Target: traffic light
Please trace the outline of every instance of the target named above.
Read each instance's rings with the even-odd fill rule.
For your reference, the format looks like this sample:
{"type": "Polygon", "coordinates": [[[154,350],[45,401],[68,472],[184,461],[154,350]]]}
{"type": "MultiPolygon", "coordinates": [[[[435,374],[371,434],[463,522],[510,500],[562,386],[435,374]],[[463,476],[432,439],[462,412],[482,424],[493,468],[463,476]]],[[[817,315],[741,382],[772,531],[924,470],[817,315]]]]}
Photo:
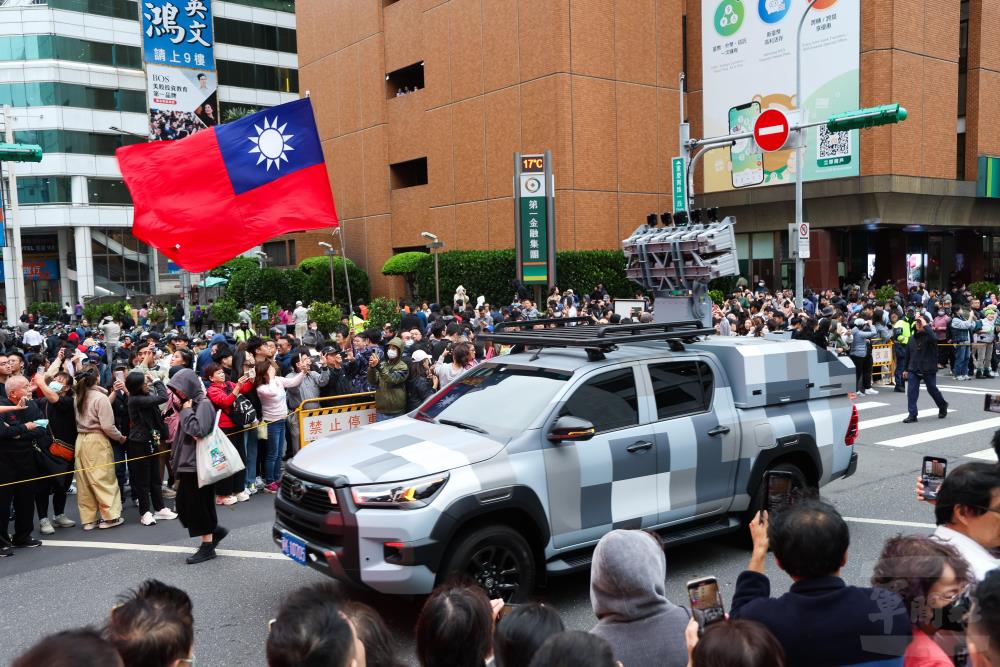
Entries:
{"type": "Polygon", "coordinates": [[[41,146],[34,144],[22,144],[0,143],[0,162],[40,162],[43,157],[43,152],[41,146]]]}
{"type": "Polygon", "coordinates": [[[875,107],[856,110],[834,115],[827,120],[827,129],[831,132],[838,132],[897,123],[907,119],[908,111],[897,103],[875,107]]]}

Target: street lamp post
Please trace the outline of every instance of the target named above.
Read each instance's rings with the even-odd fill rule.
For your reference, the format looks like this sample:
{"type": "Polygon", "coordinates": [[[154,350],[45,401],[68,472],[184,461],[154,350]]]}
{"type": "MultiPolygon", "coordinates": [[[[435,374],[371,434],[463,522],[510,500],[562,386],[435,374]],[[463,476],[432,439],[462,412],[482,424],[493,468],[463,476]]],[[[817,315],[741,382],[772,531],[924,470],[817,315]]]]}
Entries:
{"type": "Polygon", "coordinates": [[[349,322],[353,320],[349,319],[353,316],[353,303],[348,273],[346,251],[344,235],[341,227],[334,228],[333,235],[340,237],[341,252],[343,268],[345,277],[345,283],[347,292],[348,304],[348,312],[349,322]]]}
{"type": "Polygon", "coordinates": [[[331,302],[336,303],[335,288],[335,282],[334,278],[335,274],[334,269],[334,258],[335,252],[333,247],[330,243],[321,241],[317,244],[326,248],[326,254],[330,257],[329,266],[331,289],[331,302]]]}
{"type": "Polygon", "coordinates": [[[421,232],[421,236],[429,241],[425,244],[432,254],[434,258],[435,284],[436,303],[440,306],[441,301],[440,296],[439,273],[439,256],[440,249],[444,247],[444,243],[435,235],[427,231],[421,232]]]}
{"type": "MultiPolygon", "coordinates": [[[[804,130],[799,130],[795,150],[796,163],[795,178],[795,229],[799,230],[803,222],[803,182],[804,160],[804,130]]],[[[795,103],[799,111],[799,125],[806,124],[806,108],[802,99],[801,72],[801,36],[804,23],[809,13],[818,0],[811,0],[801,17],[798,26],[796,37],[796,80],[795,103]]],[[[805,260],[796,252],[795,304],[798,309],[803,308],[805,260]]]]}

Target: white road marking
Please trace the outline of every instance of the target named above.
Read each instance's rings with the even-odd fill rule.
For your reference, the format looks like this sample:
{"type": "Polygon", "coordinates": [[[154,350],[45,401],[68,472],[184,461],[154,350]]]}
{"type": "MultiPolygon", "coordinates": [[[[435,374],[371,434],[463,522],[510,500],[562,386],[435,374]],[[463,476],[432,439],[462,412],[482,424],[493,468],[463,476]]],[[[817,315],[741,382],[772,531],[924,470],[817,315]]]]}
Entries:
{"type": "Polygon", "coordinates": [[[949,391],[959,393],[979,394],[1000,393],[997,389],[980,389],[965,385],[960,386],[948,385],[938,385],[938,388],[943,391],[949,391]]]}
{"type": "Polygon", "coordinates": [[[870,402],[856,403],[855,406],[858,411],[862,411],[886,406],[890,404],[886,403],[875,401],[870,402]]]}
{"type": "Polygon", "coordinates": [[[842,517],[846,522],[853,523],[871,524],[880,525],[919,528],[927,528],[932,529],[936,527],[935,524],[904,521],[896,520],[849,517],[842,517]]]}
{"type": "Polygon", "coordinates": [[[992,462],[996,462],[997,460],[996,452],[991,448],[964,455],[967,458],[972,458],[992,462]]]}
{"type": "Polygon", "coordinates": [[[875,444],[892,447],[907,447],[922,443],[940,440],[944,441],[954,437],[992,428],[1000,427],[1000,417],[996,417],[934,430],[920,432],[879,442],[875,444]]]}
{"type": "MultiPolygon", "coordinates": [[[[869,420],[861,419],[859,425],[859,430],[863,430],[887,425],[895,423],[901,423],[904,418],[908,416],[908,413],[900,413],[902,414],[893,415],[869,420]]],[[[925,418],[938,415],[938,408],[928,408],[918,411],[918,418],[925,418]]],[[[948,413],[956,412],[949,408],[948,413]]]]}
{"type": "MultiPolygon", "coordinates": [[[[128,551],[140,551],[170,553],[179,553],[192,554],[196,547],[190,546],[155,545],[111,542],[55,540],[43,539],[43,546],[104,549],[128,551]]],[[[291,560],[280,553],[222,549],[217,549],[217,554],[231,557],[272,560],[291,560]]]]}

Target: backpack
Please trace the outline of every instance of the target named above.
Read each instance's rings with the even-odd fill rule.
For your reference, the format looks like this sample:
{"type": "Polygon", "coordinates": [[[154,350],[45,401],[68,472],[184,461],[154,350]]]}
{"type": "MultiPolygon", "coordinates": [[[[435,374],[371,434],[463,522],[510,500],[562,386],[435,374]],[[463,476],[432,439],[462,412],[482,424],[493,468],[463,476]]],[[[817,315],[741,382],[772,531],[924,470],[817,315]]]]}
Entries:
{"type": "Polygon", "coordinates": [[[229,415],[232,422],[238,427],[248,427],[254,424],[258,421],[258,417],[257,412],[252,402],[244,395],[239,394],[230,408],[229,415]]]}

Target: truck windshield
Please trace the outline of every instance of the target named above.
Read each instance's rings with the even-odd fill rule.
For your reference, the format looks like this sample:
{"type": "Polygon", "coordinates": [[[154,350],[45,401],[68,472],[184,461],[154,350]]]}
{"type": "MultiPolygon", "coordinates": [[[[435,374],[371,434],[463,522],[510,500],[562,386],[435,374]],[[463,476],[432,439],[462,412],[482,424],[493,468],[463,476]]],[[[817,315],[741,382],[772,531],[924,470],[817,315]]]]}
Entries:
{"type": "Polygon", "coordinates": [[[569,373],[530,367],[499,364],[481,364],[427,400],[418,411],[416,418],[435,420],[493,436],[510,437],[528,428],[570,377],[569,373]]]}

